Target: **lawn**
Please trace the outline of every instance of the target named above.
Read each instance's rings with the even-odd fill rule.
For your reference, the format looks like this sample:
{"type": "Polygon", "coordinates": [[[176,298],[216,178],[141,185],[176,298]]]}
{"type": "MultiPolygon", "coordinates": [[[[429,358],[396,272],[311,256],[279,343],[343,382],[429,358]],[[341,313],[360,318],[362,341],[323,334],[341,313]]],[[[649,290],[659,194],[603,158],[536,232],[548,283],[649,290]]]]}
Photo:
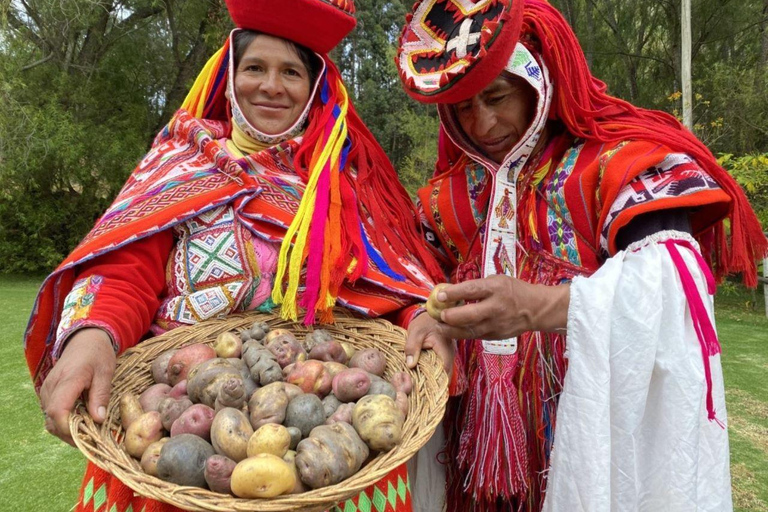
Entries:
{"type": "MultiPolygon", "coordinates": [[[[0,320],[0,413],[3,435],[0,439],[0,459],[3,463],[0,473],[0,489],[4,490],[2,509],[10,512],[69,511],[75,503],[85,460],[77,451],[47,434],[24,360],[21,339],[40,280],[35,278],[0,277],[0,311],[4,312],[0,320]]],[[[722,289],[717,302],[718,331],[723,348],[723,363],[726,381],[735,509],[741,512],[768,511],[768,321],[765,317],[761,291],[756,295],[757,303],[754,310],[748,302],[753,298],[739,287],[727,286],[722,289]]]]}

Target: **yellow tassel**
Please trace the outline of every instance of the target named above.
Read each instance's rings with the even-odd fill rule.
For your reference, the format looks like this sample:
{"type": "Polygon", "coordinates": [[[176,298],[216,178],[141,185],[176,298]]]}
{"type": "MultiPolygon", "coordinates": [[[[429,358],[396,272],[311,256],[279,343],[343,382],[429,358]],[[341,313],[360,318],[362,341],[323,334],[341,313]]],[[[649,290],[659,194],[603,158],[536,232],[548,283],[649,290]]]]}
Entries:
{"type": "Polygon", "coordinates": [[[227,44],[216,52],[207,62],[197,77],[192,87],[189,91],[181,107],[182,109],[186,110],[195,117],[199,118],[202,116],[205,105],[206,99],[209,93],[216,74],[218,70],[220,60],[223,52],[227,49],[227,44]]]}

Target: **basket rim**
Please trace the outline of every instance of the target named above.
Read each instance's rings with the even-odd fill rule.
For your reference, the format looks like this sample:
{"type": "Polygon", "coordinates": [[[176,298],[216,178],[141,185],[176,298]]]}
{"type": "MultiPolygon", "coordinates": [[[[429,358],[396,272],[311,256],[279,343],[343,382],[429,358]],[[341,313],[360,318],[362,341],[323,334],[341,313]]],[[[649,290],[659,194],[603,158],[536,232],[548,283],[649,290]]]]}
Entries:
{"type": "Polygon", "coordinates": [[[353,475],[339,483],[298,494],[283,495],[269,499],[247,499],[216,493],[206,489],[176,485],[145,474],[136,461],[122,449],[122,427],[116,419],[118,412],[116,393],[112,392],[105,422],[100,425],[95,423],[82,402],[78,404],[68,420],[75,444],[85,457],[102,469],[111,473],[140,495],[167,503],[183,509],[203,512],[232,510],[254,512],[325,510],[356,495],[411,458],[431,437],[443,418],[448,398],[448,378],[437,355],[431,350],[422,352],[415,369],[409,370],[405,365],[404,349],[407,331],[383,319],[371,319],[338,307],[334,312],[336,323],[309,327],[282,319],[276,314],[251,311],[178,328],[144,341],[119,356],[112,383],[113,392],[131,379],[131,372],[141,365],[148,366],[155,357],[166,350],[203,341],[210,344],[216,337],[211,334],[234,330],[260,320],[275,324],[286,324],[303,333],[320,328],[348,337],[347,342],[360,343],[355,339],[365,337],[388,355],[397,354],[395,368],[390,368],[389,357],[387,375],[401,370],[410,371],[414,389],[409,397],[409,413],[403,428],[403,441],[391,451],[379,454],[353,475]],[[369,332],[386,337],[385,344],[369,332]],[[189,337],[197,338],[196,342],[184,342],[189,337]]]}

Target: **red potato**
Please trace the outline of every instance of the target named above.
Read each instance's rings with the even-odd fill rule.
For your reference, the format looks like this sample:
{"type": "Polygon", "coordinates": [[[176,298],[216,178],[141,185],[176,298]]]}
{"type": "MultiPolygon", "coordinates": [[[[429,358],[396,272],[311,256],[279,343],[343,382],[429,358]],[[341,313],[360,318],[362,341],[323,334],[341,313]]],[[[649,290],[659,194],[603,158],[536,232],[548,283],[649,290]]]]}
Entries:
{"type": "Polygon", "coordinates": [[[356,352],[347,365],[351,368],[360,368],[368,372],[378,376],[383,376],[386,365],[386,360],[383,354],[378,350],[374,348],[367,348],[356,352]]]}
{"type": "Polygon", "coordinates": [[[333,414],[329,416],[325,423],[325,424],[329,425],[334,423],[341,422],[352,424],[352,415],[355,405],[354,401],[351,403],[346,403],[339,406],[333,414]]]}
{"type": "Polygon", "coordinates": [[[164,433],[160,415],[157,411],[151,411],[145,413],[134,421],[127,429],[124,440],[126,452],[133,457],[140,459],[148,447],[153,443],[160,440],[164,433]]]}
{"type": "Polygon", "coordinates": [[[132,393],[124,394],[120,399],[119,406],[121,422],[124,429],[127,429],[129,425],[144,413],[144,411],[137,396],[132,393]]]}
{"type": "Polygon", "coordinates": [[[410,373],[403,371],[399,371],[392,375],[389,381],[397,392],[402,392],[408,395],[411,393],[413,385],[412,379],[410,373]]]}
{"type": "Polygon", "coordinates": [[[292,371],[285,379],[288,383],[297,385],[305,393],[313,393],[321,397],[325,396],[331,391],[332,385],[332,378],[321,361],[313,360],[309,360],[304,362],[297,362],[292,371]]]}
{"type": "Polygon", "coordinates": [[[309,353],[309,359],[316,359],[322,361],[333,361],[343,364],[347,363],[347,355],[339,341],[331,340],[318,343],[313,347],[309,353]]]}
{"type": "Polygon", "coordinates": [[[202,343],[186,346],[180,349],[173,355],[169,361],[168,372],[168,381],[173,386],[182,380],[186,379],[189,372],[193,367],[202,362],[216,357],[216,351],[211,347],[202,343]]]}
{"type": "Polygon", "coordinates": [[[159,414],[160,412],[162,424],[164,429],[170,431],[171,427],[176,420],[180,417],[182,413],[193,405],[189,398],[185,397],[178,399],[167,397],[161,401],[158,407],[159,414]]]}
{"type": "Polygon", "coordinates": [[[334,377],[332,384],[333,394],[342,402],[352,402],[357,400],[367,393],[371,385],[371,380],[367,372],[358,368],[351,368],[341,372],[334,377]]]}
{"type": "Polygon", "coordinates": [[[225,332],[218,335],[213,346],[216,355],[221,358],[236,358],[240,357],[243,343],[239,336],[233,332],[225,332]]]}
{"type": "Polygon", "coordinates": [[[139,396],[139,401],[144,412],[157,411],[160,403],[163,399],[167,398],[172,388],[167,384],[160,384],[152,385],[139,396]]]}
{"type": "Polygon", "coordinates": [[[223,494],[231,494],[231,488],[230,484],[232,472],[236,466],[236,462],[222,455],[216,454],[207,459],[205,463],[204,476],[206,482],[211,491],[223,494]]]}
{"type": "Polygon", "coordinates": [[[194,404],[182,413],[176,421],[172,424],[170,432],[172,438],[184,434],[192,434],[210,442],[210,432],[215,413],[213,409],[203,404],[194,404]]]}
{"type": "Polygon", "coordinates": [[[403,419],[407,418],[409,406],[408,401],[408,396],[403,391],[399,391],[396,393],[395,404],[399,410],[403,415],[403,419]]]}
{"type": "Polygon", "coordinates": [[[176,348],[162,353],[151,363],[151,371],[154,381],[157,383],[169,384],[167,369],[168,369],[170,359],[177,352],[176,348]]]}
{"type": "Polygon", "coordinates": [[[187,395],[187,378],[175,384],[172,388],[168,394],[169,397],[177,399],[187,395]]]}

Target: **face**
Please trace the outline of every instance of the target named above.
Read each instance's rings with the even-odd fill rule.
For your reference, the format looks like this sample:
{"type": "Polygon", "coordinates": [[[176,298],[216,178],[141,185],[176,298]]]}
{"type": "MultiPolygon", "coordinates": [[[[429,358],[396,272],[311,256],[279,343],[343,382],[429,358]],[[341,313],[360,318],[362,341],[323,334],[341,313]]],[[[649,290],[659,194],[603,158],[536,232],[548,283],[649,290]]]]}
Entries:
{"type": "Polygon", "coordinates": [[[501,163],[508,153],[521,138],[532,121],[536,103],[536,96],[532,87],[520,78],[499,76],[479,94],[455,105],[455,112],[460,125],[466,135],[483,153],[497,163],[501,163]]]}
{"type": "Polygon", "coordinates": [[[243,114],[255,129],[268,134],[279,134],[291,127],[301,115],[309,99],[311,86],[307,69],[294,49],[284,40],[260,33],[248,46],[236,68],[234,80],[234,90],[243,114]]]}

